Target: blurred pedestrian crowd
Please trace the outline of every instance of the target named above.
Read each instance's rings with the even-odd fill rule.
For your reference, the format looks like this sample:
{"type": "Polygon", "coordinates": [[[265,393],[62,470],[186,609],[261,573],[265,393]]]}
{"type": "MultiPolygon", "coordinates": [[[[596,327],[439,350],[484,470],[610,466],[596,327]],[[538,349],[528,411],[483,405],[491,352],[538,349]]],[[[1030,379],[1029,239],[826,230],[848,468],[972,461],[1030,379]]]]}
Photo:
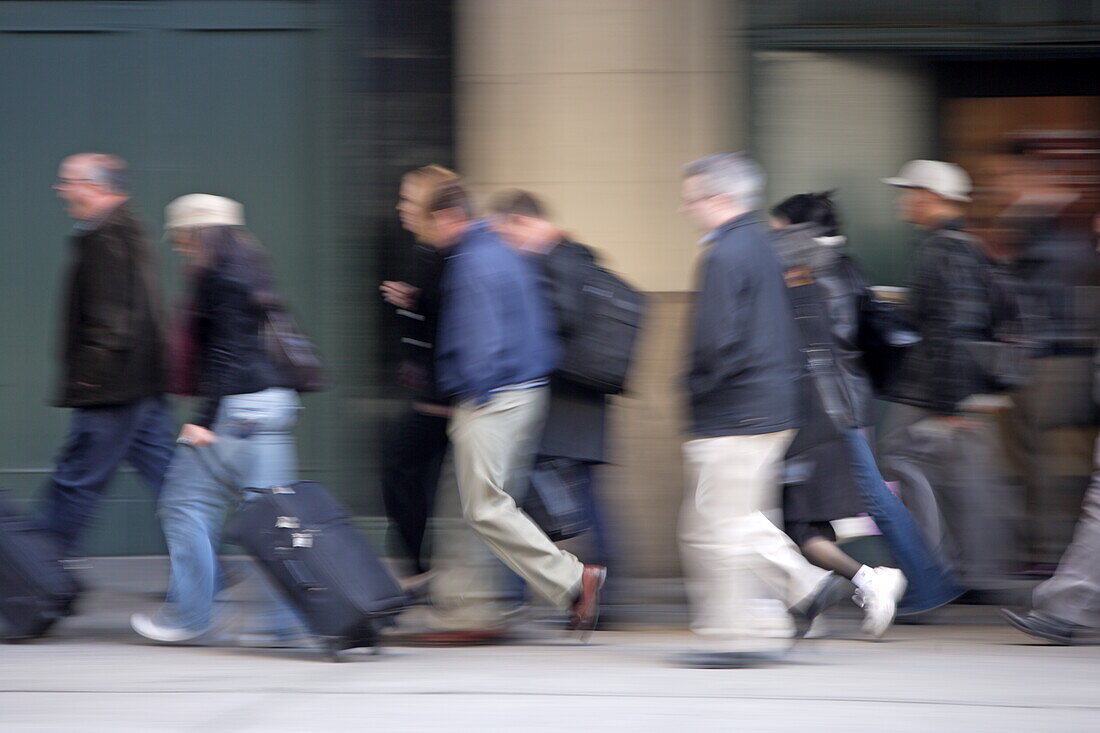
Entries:
{"type": "MultiPolygon", "coordinates": [[[[882,182],[899,190],[898,214],[918,235],[906,288],[872,287],[849,248],[836,191],[801,193],[767,206],[764,170],[746,153],[713,154],[684,166],[681,210],[701,234],[695,304],[686,339],[684,378],[688,438],[682,447],[687,486],[679,519],[681,558],[699,646],[680,661],[691,666],[734,667],[763,664],[809,632],[823,612],[849,595],[862,612],[864,633],[881,638],[898,617],[919,618],[966,594],[997,596],[1023,556],[1026,494],[999,471],[1006,429],[1027,454],[1037,444],[1036,407],[1021,400],[1040,359],[1095,350],[1080,287],[1098,284],[1096,203],[1022,148],[996,161],[976,188],[966,170],[945,161],[913,160],[882,182]],[[837,537],[835,521],[864,515],[882,541],[882,561],[867,560],[837,537]]],[[[461,176],[437,164],[409,171],[401,181],[397,212],[413,243],[412,270],[379,288],[401,324],[400,384],[408,391],[407,407],[388,431],[380,486],[407,597],[390,643],[445,645],[498,643],[512,639],[532,597],[560,610],[568,628],[585,637],[625,593],[615,576],[623,564],[622,524],[609,512],[599,466],[608,461],[609,405],[627,390],[648,301],[552,218],[548,204],[529,190],[497,191],[482,212],[461,176]],[[448,505],[464,519],[460,526],[428,531],[448,505]]],[[[212,640],[224,624],[224,593],[240,579],[220,559],[224,519],[249,501],[245,486],[279,492],[299,481],[294,436],[301,394],[325,386],[319,355],[289,314],[261,244],[247,231],[242,204],[220,196],[192,193],[168,204],[163,229],[180,256],[185,292],[165,321],[153,248],[130,206],[126,163],[112,154],[81,154],[63,160],[55,187],[75,225],[62,326],[62,377],[58,405],[73,408],[70,431],[35,516],[21,527],[52,542],[49,558],[72,558],[117,466],[128,460],[154,493],[172,564],[168,595],[159,611],[131,619],[136,633],[163,644],[212,640]],[[166,393],[192,398],[193,414],[178,432],[172,424],[166,393]]],[[[1100,627],[1100,473],[1094,473],[1074,539],[1051,577],[1035,589],[1032,608],[1003,615],[1024,632],[1061,643],[1086,642],[1100,627]]],[[[279,571],[270,571],[263,604],[239,642],[257,645],[297,644],[319,633],[313,617],[279,571]]],[[[324,526],[306,528],[298,516],[278,515],[275,526],[292,538],[275,561],[291,575],[324,552],[324,526]]],[[[12,629],[32,617],[1,570],[0,607],[12,629]]],[[[61,616],[80,591],[69,586],[61,616]]]]}

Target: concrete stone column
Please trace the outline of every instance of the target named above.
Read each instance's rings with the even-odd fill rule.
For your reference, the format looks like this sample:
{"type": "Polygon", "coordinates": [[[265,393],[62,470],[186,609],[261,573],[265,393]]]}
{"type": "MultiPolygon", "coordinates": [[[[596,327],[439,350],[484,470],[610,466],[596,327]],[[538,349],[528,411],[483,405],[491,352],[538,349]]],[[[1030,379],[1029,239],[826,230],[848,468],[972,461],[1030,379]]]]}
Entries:
{"type": "Polygon", "coordinates": [[[579,240],[599,250],[605,263],[652,296],[651,314],[631,395],[618,401],[613,423],[616,466],[604,472],[604,494],[612,507],[624,571],[649,577],[679,574],[675,529],[683,482],[680,458],[682,396],[676,378],[683,366],[684,321],[688,309],[699,235],[678,215],[680,172],[683,163],[708,153],[739,148],[742,122],[737,3],[718,0],[465,0],[457,6],[457,153],[459,168],[480,195],[517,186],[545,198],[556,220],[579,240]]]}

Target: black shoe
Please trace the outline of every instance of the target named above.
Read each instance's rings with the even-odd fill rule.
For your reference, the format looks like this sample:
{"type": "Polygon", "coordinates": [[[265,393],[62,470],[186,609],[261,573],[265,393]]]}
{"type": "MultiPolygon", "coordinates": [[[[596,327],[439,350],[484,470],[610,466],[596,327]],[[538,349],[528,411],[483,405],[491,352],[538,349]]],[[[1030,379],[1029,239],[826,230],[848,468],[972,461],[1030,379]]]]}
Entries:
{"type": "Polygon", "coordinates": [[[1093,643],[1097,641],[1098,633],[1096,629],[1065,622],[1038,611],[1029,611],[1022,615],[1008,609],[1001,609],[1000,613],[1012,626],[1029,635],[1063,645],[1071,645],[1093,643]]]}
{"type": "Polygon", "coordinates": [[[767,654],[746,652],[716,652],[694,651],[681,654],[674,659],[676,665],[682,667],[700,669],[733,669],[748,668],[764,666],[777,661],[775,657],[767,654]]]}
{"type": "Polygon", "coordinates": [[[841,600],[845,594],[845,587],[846,579],[830,571],[810,596],[789,610],[795,625],[795,639],[802,639],[808,632],[817,616],[841,600]]]}

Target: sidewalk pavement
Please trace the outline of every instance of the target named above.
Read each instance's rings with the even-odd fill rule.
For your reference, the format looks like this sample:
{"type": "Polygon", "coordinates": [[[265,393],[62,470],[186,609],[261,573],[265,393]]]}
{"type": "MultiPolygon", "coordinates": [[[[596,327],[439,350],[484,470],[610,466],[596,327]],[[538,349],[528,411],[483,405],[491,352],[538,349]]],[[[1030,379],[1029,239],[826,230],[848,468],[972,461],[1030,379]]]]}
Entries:
{"type": "Polygon", "coordinates": [[[1039,644],[997,622],[990,609],[960,607],[947,612],[931,625],[895,627],[881,643],[860,639],[857,618],[843,613],[831,619],[834,637],[801,642],[785,662],[769,668],[734,670],[681,669],[669,660],[696,643],[688,631],[672,626],[630,626],[631,630],[597,632],[588,646],[554,631],[534,626],[522,644],[460,648],[387,648],[380,656],[361,651],[346,652],[344,664],[332,664],[311,649],[259,650],[224,647],[167,647],[144,644],[127,626],[129,612],[154,609],[165,582],[149,569],[140,574],[94,563],[95,590],[86,597],[81,616],[66,620],[51,637],[34,643],[0,646],[0,731],[172,731],[235,732],[252,731],[650,731],[757,731],[874,729],[892,731],[1094,731],[1100,719],[1100,647],[1057,647],[1039,644]]]}

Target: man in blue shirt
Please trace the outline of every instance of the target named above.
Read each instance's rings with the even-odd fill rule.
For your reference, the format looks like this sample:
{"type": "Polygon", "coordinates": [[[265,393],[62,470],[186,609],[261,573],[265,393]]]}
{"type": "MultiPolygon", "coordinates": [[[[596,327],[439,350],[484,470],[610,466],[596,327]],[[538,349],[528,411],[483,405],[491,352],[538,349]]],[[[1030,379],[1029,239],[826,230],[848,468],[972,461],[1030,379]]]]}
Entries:
{"type": "Polygon", "coordinates": [[[549,376],[555,367],[558,352],[550,316],[534,270],[499,239],[486,222],[474,220],[469,195],[458,181],[440,184],[430,205],[436,245],[446,249],[436,360],[438,384],[442,392],[453,397],[455,405],[449,428],[464,518],[492,551],[533,588],[561,609],[572,609],[571,627],[586,632],[594,627],[599,611],[598,595],[606,573],[604,567],[582,564],[576,557],[558,548],[516,504],[503,487],[521,459],[531,454],[546,412],[549,376]]]}

